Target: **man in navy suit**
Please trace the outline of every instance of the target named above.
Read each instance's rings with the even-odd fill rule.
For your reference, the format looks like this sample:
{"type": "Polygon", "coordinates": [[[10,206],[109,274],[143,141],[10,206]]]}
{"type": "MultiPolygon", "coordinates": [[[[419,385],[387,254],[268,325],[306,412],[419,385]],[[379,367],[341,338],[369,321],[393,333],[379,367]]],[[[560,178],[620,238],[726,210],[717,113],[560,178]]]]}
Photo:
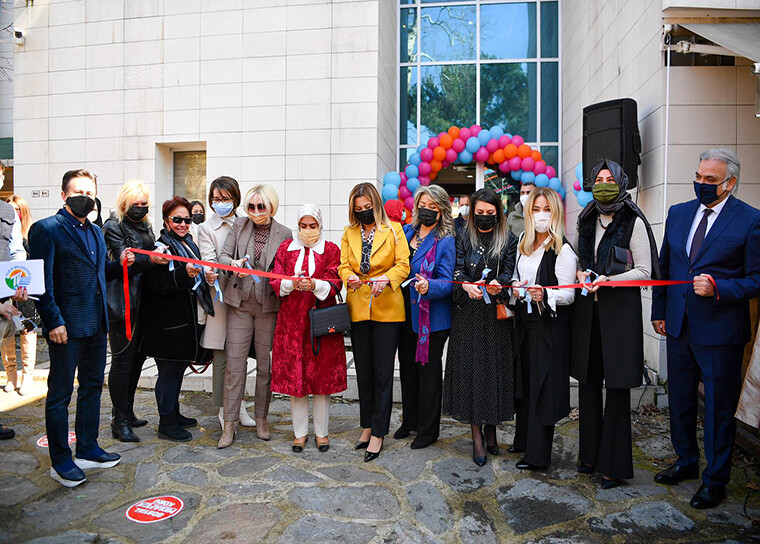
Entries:
{"type": "Polygon", "coordinates": [[[707,465],[702,475],[703,484],[692,498],[690,506],[700,509],[716,507],[725,495],[725,487],[729,481],[736,427],[734,416],[740,394],[743,347],[750,340],[750,320],[748,300],[760,294],[760,211],[730,195],[739,181],[740,164],[737,156],[729,149],[711,149],[701,154],[694,187],[697,199],[670,207],[659,261],[664,278],[676,280],[693,279],[693,283],[654,289],[652,323],[656,332],[667,337],[668,385],[672,442],[678,458],[675,464],[655,476],[656,482],[669,485],[699,477],[699,450],[696,435],[698,403],[697,390],[701,375],[705,388],[704,446],[707,465]]]}
{"type": "MultiPolygon", "coordinates": [[[[51,462],[50,476],[66,487],[73,487],[85,481],[84,468],[111,468],[119,462],[120,455],[106,452],[97,445],[100,410],[100,400],[106,360],[106,333],[107,329],[106,280],[119,277],[120,263],[106,263],[106,248],[102,232],[86,219],[95,204],[96,188],[94,176],[84,170],[71,170],[63,176],[61,195],[66,204],[57,214],[33,224],[29,232],[31,259],[43,259],[46,291],[36,304],[41,318],[43,333],[48,340],[50,360],[48,391],[45,408],[46,426],[51,462]],[[73,391],[74,377],[77,367],[79,382],[75,428],[76,432],[76,455],[73,461],[67,441],[68,431],[68,408],[73,391]]],[[[121,260],[133,261],[134,256],[125,250],[121,260]]]]}

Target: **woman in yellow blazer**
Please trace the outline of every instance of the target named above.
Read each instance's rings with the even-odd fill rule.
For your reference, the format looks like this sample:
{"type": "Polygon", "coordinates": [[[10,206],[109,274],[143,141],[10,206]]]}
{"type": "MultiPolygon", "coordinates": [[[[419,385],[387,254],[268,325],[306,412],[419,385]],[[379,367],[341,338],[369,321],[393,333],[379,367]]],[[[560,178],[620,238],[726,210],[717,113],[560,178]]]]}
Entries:
{"type": "Polygon", "coordinates": [[[390,222],[377,189],[371,183],[362,183],[354,187],[349,198],[349,226],[345,228],[341,242],[341,258],[339,273],[347,288],[347,301],[352,323],[351,335],[360,404],[360,420],[362,434],[354,449],[366,449],[365,463],[378,458],[384,436],[388,434],[392,404],[392,382],[398,334],[405,315],[403,296],[400,287],[409,274],[409,247],[400,224],[390,222]]]}

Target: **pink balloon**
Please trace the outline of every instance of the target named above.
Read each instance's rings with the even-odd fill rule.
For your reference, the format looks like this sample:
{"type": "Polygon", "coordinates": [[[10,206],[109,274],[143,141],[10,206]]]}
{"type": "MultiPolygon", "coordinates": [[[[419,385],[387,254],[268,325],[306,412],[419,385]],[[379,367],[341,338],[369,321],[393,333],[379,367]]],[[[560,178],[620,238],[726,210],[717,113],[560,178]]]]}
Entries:
{"type": "Polygon", "coordinates": [[[480,126],[476,125],[472,125],[470,128],[471,135],[473,136],[477,136],[480,131],[482,130],[480,126]]]}
{"type": "Polygon", "coordinates": [[[582,187],[580,183],[580,181],[576,180],[573,185],[574,190],[579,191],[583,188],[582,187]]]}
{"type": "Polygon", "coordinates": [[[414,202],[414,200],[413,196],[410,196],[404,199],[404,206],[409,210],[413,210],[414,202]]]}
{"type": "Polygon", "coordinates": [[[442,132],[437,135],[437,136],[439,140],[439,146],[440,144],[440,140],[443,135],[447,134],[447,132],[442,132]]]}
{"type": "Polygon", "coordinates": [[[545,163],[543,160],[535,161],[535,165],[533,169],[534,174],[538,175],[539,174],[545,173],[547,168],[545,163]]]}
{"type": "Polygon", "coordinates": [[[511,144],[511,139],[508,135],[504,135],[499,138],[498,143],[499,147],[502,148],[506,147],[510,142],[511,144]]]}
{"type": "Polygon", "coordinates": [[[475,157],[476,161],[480,162],[484,162],[488,160],[490,154],[486,148],[482,147],[475,153],[475,157]]]}
{"type": "Polygon", "coordinates": [[[400,172],[399,175],[401,179],[401,185],[404,186],[408,178],[405,172],[400,172]]]}
{"type": "Polygon", "coordinates": [[[486,146],[485,146],[489,153],[489,154],[492,153],[498,149],[499,149],[499,145],[498,140],[494,139],[492,139],[487,142],[486,146]]]}
{"type": "Polygon", "coordinates": [[[434,149],[440,145],[439,139],[437,137],[434,137],[430,138],[427,145],[430,150],[434,149]]]}
{"type": "Polygon", "coordinates": [[[515,170],[519,170],[521,167],[522,159],[521,159],[517,156],[515,156],[508,161],[510,170],[514,171],[515,170]]]}
{"type": "Polygon", "coordinates": [[[507,173],[510,171],[509,161],[506,161],[505,159],[505,161],[499,164],[499,168],[502,172],[507,173]]]}
{"type": "Polygon", "coordinates": [[[527,157],[523,159],[522,160],[521,165],[521,169],[526,172],[528,172],[532,171],[535,165],[535,160],[531,157],[527,157]]]}
{"type": "Polygon", "coordinates": [[[427,176],[420,175],[418,178],[419,181],[421,185],[426,186],[430,184],[430,178],[427,176]]]}
{"type": "Polygon", "coordinates": [[[556,177],[556,172],[553,166],[548,166],[547,165],[545,174],[551,179],[551,178],[556,177]]]}
{"type": "Polygon", "coordinates": [[[458,152],[452,147],[453,148],[449,148],[446,152],[446,161],[450,163],[454,162],[457,158],[458,156],[458,152]]]}
{"type": "Polygon", "coordinates": [[[445,160],[443,161],[442,162],[442,169],[444,169],[450,165],[450,162],[446,160],[445,160]]]}
{"type": "Polygon", "coordinates": [[[453,140],[452,147],[456,153],[460,153],[461,151],[465,149],[465,142],[458,138],[453,140]]]}
{"type": "Polygon", "coordinates": [[[432,170],[431,164],[428,162],[422,162],[418,165],[418,169],[420,176],[428,176],[432,170]]]}
{"type": "Polygon", "coordinates": [[[524,144],[524,140],[521,136],[517,135],[516,135],[512,137],[511,142],[513,144],[518,147],[523,144],[524,144]]]}
{"type": "Polygon", "coordinates": [[[465,142],[472,136],[470,129],[465,127],[460,129],[459,135],[458,137],[465,142]]]}
{"type": "Polygon", "coordinates": [[[423,149],[420,153],[420,155],[422,162],[427,162],[429,163],[432,159],[433,161],[433,152],[431,148],[428,147],[423,149]]]}
{"type": "Polygon", "coordinates": [[[409,197],[413,195],[405,185],[404,185],[400,187],[399,192],[399,198],[404,199],[405,199],[409,197]]]}

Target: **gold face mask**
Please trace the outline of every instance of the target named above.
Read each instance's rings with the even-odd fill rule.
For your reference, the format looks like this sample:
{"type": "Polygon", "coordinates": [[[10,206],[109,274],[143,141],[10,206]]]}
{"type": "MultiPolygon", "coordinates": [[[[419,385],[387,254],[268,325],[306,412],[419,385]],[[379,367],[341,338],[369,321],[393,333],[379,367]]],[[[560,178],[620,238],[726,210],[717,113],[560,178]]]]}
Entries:
{"type": "Polygon", "coordinates": [[[298,233],[298,237],[301,242],[306,246],[311,246],[317,243],[319,239],[321,234],[319,229],[299,229],[298,233]]]}

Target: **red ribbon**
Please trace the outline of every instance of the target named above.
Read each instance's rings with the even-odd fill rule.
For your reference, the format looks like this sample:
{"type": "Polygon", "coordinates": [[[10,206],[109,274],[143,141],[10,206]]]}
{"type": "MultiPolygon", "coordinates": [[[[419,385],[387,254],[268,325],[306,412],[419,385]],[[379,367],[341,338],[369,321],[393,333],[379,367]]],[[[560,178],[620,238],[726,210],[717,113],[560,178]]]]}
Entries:
{"type": "MultiPolygon", "coordinates": [[[[246,275],[253,275],[272,279],[289,280],[297,281],[302,278],[233,266],[147,250],[134,248],[129,248],[133,253],[193,264],[246,275]]],[[[694,280],[626,280],[624,281],[609,281],[597,282],[597,286],[622,287],[655,287],[688,284],[692,284],[694,280]]],[[[130,304],[128,266],[126,260],[122,263],[123,269],[126,329],[127,339],[132,340],[132,334],[130,316],[130,304]]],[[[551,286],[541,286],[545,289],[571,289],[588,287],[589,284],[576,283],[572,284],[551,286]]],[[[480,284],[477,282],[465,282],[449,280],[434,280],[463,285],[467,284],[474,285],[480,284]]],[[[716,296],[719,300],[716,282],[713,278],[708,277],[715,289],[716,296]]],[[[367,279],[361,282],[368,284],[378,280],[367,279]]]]}

